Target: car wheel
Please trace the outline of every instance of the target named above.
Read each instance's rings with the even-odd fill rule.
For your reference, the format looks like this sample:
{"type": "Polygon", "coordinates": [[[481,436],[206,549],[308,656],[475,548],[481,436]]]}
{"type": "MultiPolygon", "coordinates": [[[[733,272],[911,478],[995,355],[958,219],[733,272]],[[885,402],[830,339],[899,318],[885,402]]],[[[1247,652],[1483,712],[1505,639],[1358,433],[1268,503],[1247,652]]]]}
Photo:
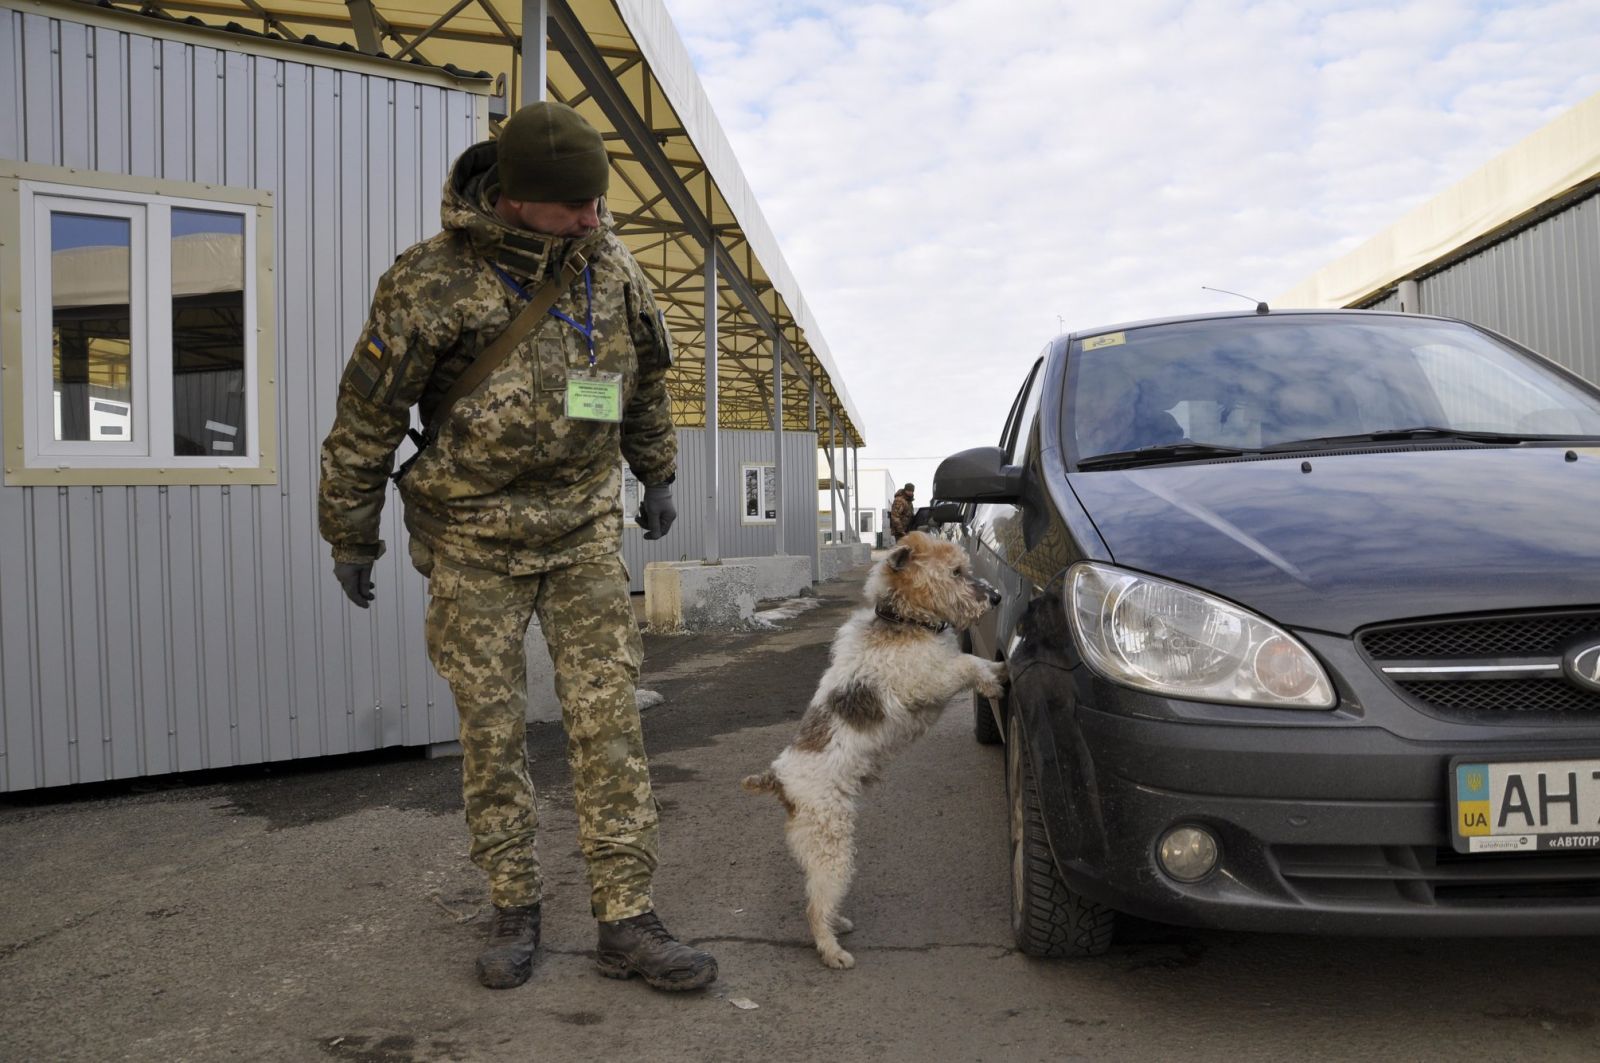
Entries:
{"type": "Polygon", "coordinates": [[[1003,740],[1004,736],[997,721],[989,698],[976,691],[972,695],[974,734],[977,742],[982,745],[999,745],[1003,740]]]}
{"type": "Polygon", "coordinates": [[[1025,954],[1038,957],[1081,957],[1104,954],[1112,944],[1116,911],[1085,898],[1069,888],[1059,872],[1045,836],[1042,810],[1032,763],[1024,747],[1020,715],[1014,711],[1008,715],[1006,738],[1006,776],[1009,811],[1012,892],[1011,925],[1016,946],[1025,954]]]}

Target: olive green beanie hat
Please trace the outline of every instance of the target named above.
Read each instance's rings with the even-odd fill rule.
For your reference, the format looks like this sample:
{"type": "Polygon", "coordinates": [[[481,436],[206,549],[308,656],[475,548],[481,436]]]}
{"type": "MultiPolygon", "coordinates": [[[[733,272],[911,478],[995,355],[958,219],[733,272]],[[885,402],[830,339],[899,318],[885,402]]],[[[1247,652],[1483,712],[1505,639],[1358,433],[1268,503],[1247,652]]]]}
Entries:
{"type": "Polygon", "coordinates": [[[601,134],[575,110],[558,102],[542,101],[522,106],[505,122],[497,141],[498,180],[501,194],[513,200],[527,202],[568,202],[598,198],[606,193],[611,169],[601,134]]]}

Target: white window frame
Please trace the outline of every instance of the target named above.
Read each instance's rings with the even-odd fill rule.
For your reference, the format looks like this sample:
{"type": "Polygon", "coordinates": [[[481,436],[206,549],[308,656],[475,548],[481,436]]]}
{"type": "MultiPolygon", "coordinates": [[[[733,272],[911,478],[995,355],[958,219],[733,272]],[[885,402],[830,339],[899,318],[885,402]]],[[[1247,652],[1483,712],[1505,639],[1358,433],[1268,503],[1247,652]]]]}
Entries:
{"type": "Polygon", "coordinates": [[[624,462],[621,466],[621,485],[619,495],[619,501],[622,511],[622,523],[624,530],[633,529],[642,533],[643,529],[639,528],[635,519],[641,507],[644,487],[624,462]]]}
{"type": "Polygon", "coordinates": [[[4,413],[5,484],[11,485],[276,483],[277,413],[273,372],[275,323],[271,192],[143,178],[0,161],[0,261],[0,298],[23,311],[0,323],[0,344],[5,364],[4,413]],[[130,438],[126,440],[57,440],[51,333],[53,324],[50,214],[73,213],[130,220],[130,438]],[[246,422],[232,453],[176,454],[173,449],[175,407],[172,362],[172,211],[186,209],[239,216],[243,231],[243,406],[246,422]]]}
{"type": "Polygon", "coordinates": [[[776,464],[772,462],[746,462],[741,464],[741,471],[739,483],[741,525],[776,525],[776,517],[766,517],[765,515],[751,516],[747,513],[745,489],[750,470],[757,470],[758,509],[764,510],[764,505],[767,498],[769,484],[773,485],[774,503],[777,504],[775,485],[776,481],[776,464]]]}

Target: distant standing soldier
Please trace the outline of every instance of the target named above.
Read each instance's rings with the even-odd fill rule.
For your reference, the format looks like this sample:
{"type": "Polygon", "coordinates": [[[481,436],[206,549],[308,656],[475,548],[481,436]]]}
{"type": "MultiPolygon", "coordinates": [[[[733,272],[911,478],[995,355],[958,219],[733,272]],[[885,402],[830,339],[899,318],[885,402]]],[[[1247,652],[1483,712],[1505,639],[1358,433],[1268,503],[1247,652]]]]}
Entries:
{"type": "Polygon", "coordinates": [[[894,496],[889,517],[889,524],[892,535],[897,540],[908,533],[915,510],[914,501],[914,485],[907,482],[894,496]]]}
{"type": "Polygon", "coordinates": [[[332,546],[335,575],[353,603],[365,609],[373,598],[371,569],[385,549],[378,530],[388,474],[416,403],[426,426],[417,454],[398,474],[413,564],[430,580],[425,635],[431,661],[450,685],[460,716],[464,800],[474,860],[487,874],[495,912],[476,969],[483,986],[506,989],[527,981],[539,939],[542,883],[535,847],[536,809],[526,763],[524,634],[536,612],[554,664],[598,938],[596,958],[603,974],[673,990],[703,987],[717,977],[714,957],[674,940],[653,912],[650,883],[657,864],[657,816],[634,691],[643,652],[620,555],[622,458],[645,487],[638,520],[649,540],[664,536],[672,526],[676,447],[665,382],[672,346],[647,277],[611,229],[602,204],[611,171],[601,135],[573,109],[552,102],[518,109],[496,141],[477,143],[456,160],[443,192],[443,232],[406,250],[380,280],[365,327],[340,383],[335,422],[321,449],[320,529],[332,546]]]}

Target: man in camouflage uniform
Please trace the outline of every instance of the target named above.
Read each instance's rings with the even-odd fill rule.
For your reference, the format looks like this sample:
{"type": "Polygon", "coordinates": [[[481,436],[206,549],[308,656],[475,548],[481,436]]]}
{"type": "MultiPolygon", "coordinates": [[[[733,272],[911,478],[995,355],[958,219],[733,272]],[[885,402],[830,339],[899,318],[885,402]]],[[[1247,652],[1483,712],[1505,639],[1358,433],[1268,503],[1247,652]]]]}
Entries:
{"type": "Polygon", "coordinates": [[[434,435],[399,479],[412,561],[430,580],[425,634],[432,663],[450,685],[460,713],[464,800],[475,862],[487,873],[495,912],[477,974],[488,988],[510,988],[528,979],[539,935],[542,885],[535,847],[536,809],[525,753],[525,631],[536,612],[554,664],[599,941],[596,957],[603,973],[623,979],[637,973],[659,989],[698,989],[717,976],[713,957],[674,940],[653,913],[650,888],[657,861],[657,819],[634,690],[643,653],[620,553],[622,459],[646,487],[638,521],[653,540],[672,524],[676,447],[665,382],[672,346],[646,276],[610,227],[601,202],[611,172],[601,137],[575,110],[539,102],[512,115],[498,141],[477,144],[457,159],[443,193],[443,232],[404,251],[379,281],[371,312],[342,379],[334,424],[323,445],[319,517],[344,592],[361,608],[372,600],[371,567],[385,549],[377,531],[393,457],[416,403],[434,435]],[[446,411],[439,405],[452,384],[540,289],[570,263],[579,275],[496,369],[446,411]]]}
{"type": "Polygon", "coordinates": [[[911,522],[915,511],[914,502],[914,486],[908,482],[894,496],[889,515],[889,528],[894,539],[898,540],[911,530],[911,522]]]}

